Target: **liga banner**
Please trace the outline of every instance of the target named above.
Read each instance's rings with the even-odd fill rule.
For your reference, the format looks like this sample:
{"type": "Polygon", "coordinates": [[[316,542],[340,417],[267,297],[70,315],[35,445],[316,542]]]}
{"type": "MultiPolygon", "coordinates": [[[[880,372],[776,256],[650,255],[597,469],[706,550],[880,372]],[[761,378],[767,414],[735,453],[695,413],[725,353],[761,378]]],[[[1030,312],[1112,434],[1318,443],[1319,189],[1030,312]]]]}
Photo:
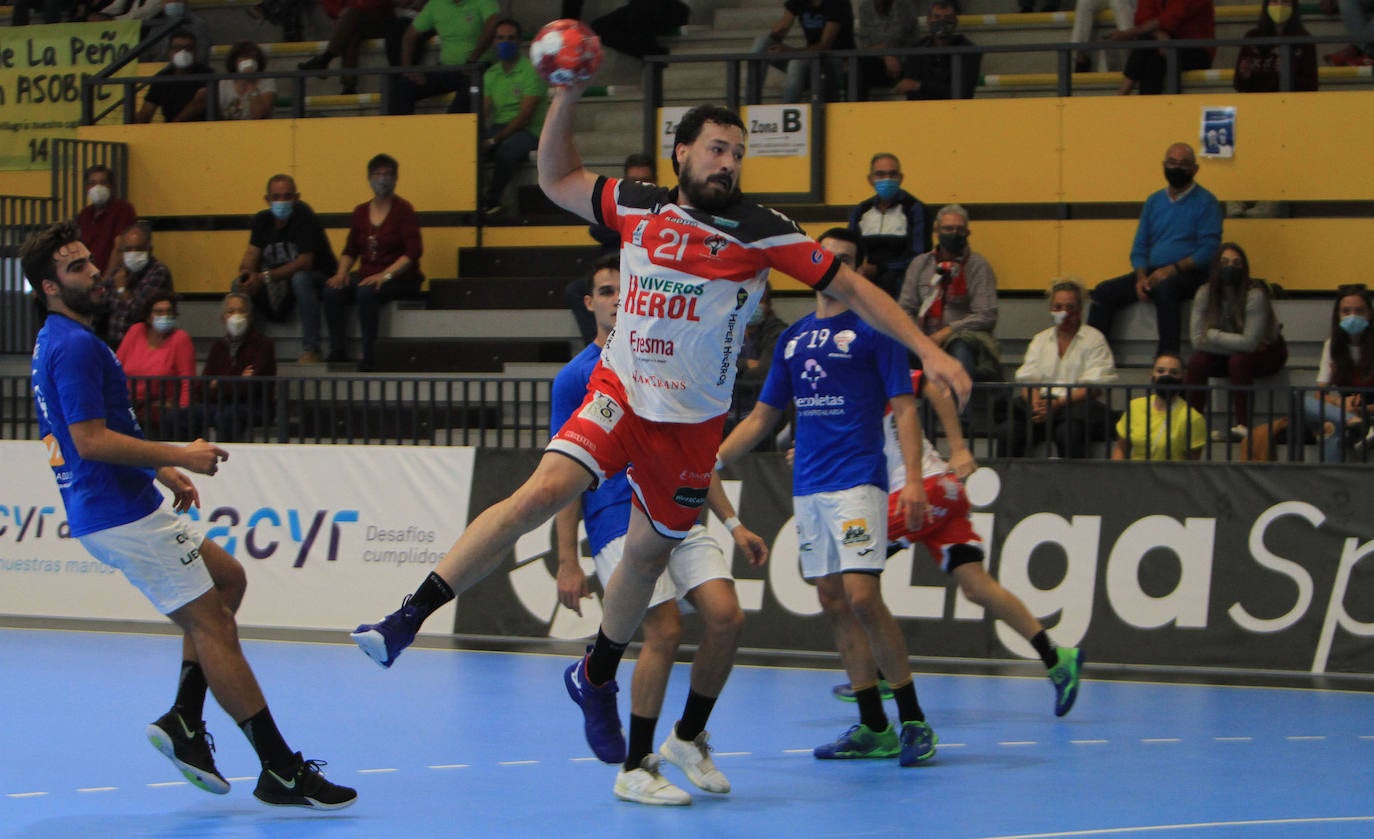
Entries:
{"type": "MultiPolygon", "coordinates": [[[[81,82],[124,56],[139,42],[140,24],[135,20],[83,23],[38,25],[0,29],[0,170],[48,169],[52,138],[73,138],[81,116],[81,82]]],[[[122,95],[115,87],[105,87],[96,92],[97,112],[105,109],[122,95]]],[[[120,77],[135,75],[138,68],[133,63],[119,72],[120,77]]],[[[121,122],[122,111],[115,111],[109,121],[121,122]]]]}
{"type": "MultiPolygon", "coordinates": [[[[393,611],[432,569],[466,525],[475,449],[455,447],[375,447],[280,445],[226,445],[231,456],[214,477],[194,476],[202,507],[188,515],[196,528],[239,560],[248,572],[248,593],[238,616],[241,625],[348,630],[393,611]]],[[[67,535],[65,511],[42,443],[2,441],[0,449],[0,589],[0,614],[155,621],[158,614],[121,575],[91,558],[78,541],[67,535]]],[[[429,631],[449,633],[454,621],[452,604],[426,626],[429,631]]]]}

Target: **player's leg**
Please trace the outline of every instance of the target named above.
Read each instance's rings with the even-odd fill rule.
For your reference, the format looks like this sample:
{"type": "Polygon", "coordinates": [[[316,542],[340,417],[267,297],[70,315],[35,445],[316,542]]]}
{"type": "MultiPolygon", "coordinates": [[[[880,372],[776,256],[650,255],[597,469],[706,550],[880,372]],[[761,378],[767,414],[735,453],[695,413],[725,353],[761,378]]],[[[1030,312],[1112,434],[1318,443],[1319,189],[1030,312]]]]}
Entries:
{"type": "MultiPolygon", "coordinates": [[[[182,660],[176,696],[171,711],[157,722],[180,723],[181,732],[204,730],[203,709],[208,687],[195,645],[190,636],[184,634],[182,660]],[[170,718],[173,713],[177,719],[170,718]]],[[[231,613],[236,613],[242,601],[247,585],[246,575],[241,564],[209,540],[202,539],[200,544],[201,556],[222,603],[231,613]]]]}
{"type": "Polygon", "coordinates": [[[592,475],[583,464],[561,453],[549,452],[544,455],[532,476],[510,496],[483,511],[464,531],[419,588],[403,602],[402,607],[377,623],[360,625],[351,636],[367,655],[384,667],[390,667],[400,653],[410,645],[423,622],[430,614],[482,579],[498,566],[519,537],[551,517],[592,483],[592,475]]]}
{"type": "Polygon", "coordinates": [[[691,803],[691,796],[667,780],[660,771],[661,759],[653,750],[654,736],[682,629],[680,612],[669,591],[666,599],[649,608],[643,619],[643,641],[631,680],[631,711],[626,758],[616,778],[614,792],[618,798],[639,803],[667,805],[682,805],[691,803]]]}

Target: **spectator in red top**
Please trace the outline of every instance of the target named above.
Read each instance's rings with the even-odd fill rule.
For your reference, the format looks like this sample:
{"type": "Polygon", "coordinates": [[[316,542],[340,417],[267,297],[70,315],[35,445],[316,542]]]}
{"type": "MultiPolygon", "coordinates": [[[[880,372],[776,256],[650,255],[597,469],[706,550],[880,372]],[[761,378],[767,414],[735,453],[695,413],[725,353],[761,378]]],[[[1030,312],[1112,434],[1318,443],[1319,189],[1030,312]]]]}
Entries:
{"type": "MultiPolygon", "coordinates": [[[[1241,48],[1235,68],[1233,84],[1237,92],[1276,92],[1280,91],[1281,52],[1276,46],[1246,46],[1241,48]]],[[[1246,33],[1245,38],[1298,37],[1309,37],[1310,33],[1303,26],[1299,5],[1292,0],[1263,0],[1257,25],[1246,33]]],[[[1291,55],[1292,91],[1314,91],[1318,89],[1316,50],[1312,44],[1294,46],[1291,55]]]]}
{"type": "Polygon", "coordinates": [[[231,292],[223,299],[221,318],[226,334],[212,344],[201,375],[208,379],[203,402],[202,427],[212,425],[216,428],[216,442],[235,442],[248,426],[271,422],[274,388],[271,382],[252,382],[245,379],[270,379],[278,374],[273,340],[254,328],[252,298],[240,292],[231,292]]]}
{"type": "MultiPolygon", "coordinates": [[[[1153,39],[1164,40],[1215,39],[1215,14],[1212,0],[1155,0],[1139,0],[1133,27],[1112,32],[1108,36],[1111,40],[1134,41],[1153,39]]],[[[1161,94],[1164,89],[1166,66],[1165,51],[1156,49],[1132,50],[1123,73],[1125,77],[1119,92],[1125,95],[1137,86],[1142,95],[1161,94]]],[[[1215,52],[1215,48],[1184,47],[1177,50],[1179,72],[1210,68],[1215,52]]]]}
{"type": "Polygon", "coordinates": [[[113,195],[112,173],[108,166],[96,164],[85,171],[85,185],[88,203],[76,217],[81,240],[90,250],[92,261],[103,274],[109,275],[116,266],[112,259],[115,251],[116,237],[135,223],[137,217],[133,204],[113,195]]]}
{"type": "Polygon", "coordinates": [[[419,264],[423,248],[418,218],[412,204],[395,194],[398,171],[398,162],[388,154],[378,154],[368,162],[367,173],[375,197],[353,209],[348,237],[335,274],[327,281],[324,291],[324,303],[330,336],[329,362],[348,361],[345,306],[356,297],[363,347],[360,370],[371,370],[374,364],[373,351],[378,331],[380,307],[388,301],[417,294],[423,279],[419,264]]]}
{"type": "Polygon", "coordinates": [[[152,296],[146,319],[130,326],[116,354],[125,373],[130,379],[131,400],[138,419],[150,439],[168,440],[191,439],[190,416],[191,381],[163,381],[158,377],[195,376],[195,355],[192,340],[187,332],[177,327],[177,308],[174,296],[166,291],[152,296]],[[154,381],[134,381],[139,377],[150,377],[154,381]]]}
{"type": "MultiPolygon", "coordinates": [[[[326,69],[335,57],[342,57],[342,68],[358,68],[361,43],[365,39],[377,39],[386,38],[396,18],[393,0],[344,0],[334,23],[334,30],[323,52],[298,64],[298,68],[304,70],[326,69]]],[[[343,94],[356,94],[358,77],[350,76],[342,79],[341,90],[343,94]]]]}

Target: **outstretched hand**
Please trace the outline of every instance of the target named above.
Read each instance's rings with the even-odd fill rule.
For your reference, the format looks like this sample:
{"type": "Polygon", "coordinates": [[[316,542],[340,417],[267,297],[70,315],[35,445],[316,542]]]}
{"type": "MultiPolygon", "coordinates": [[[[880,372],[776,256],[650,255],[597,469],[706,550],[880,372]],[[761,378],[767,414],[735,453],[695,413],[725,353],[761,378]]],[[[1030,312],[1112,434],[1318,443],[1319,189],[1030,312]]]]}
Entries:
{"type": "Polygon", "coordinates": [[[209,443],[201,437],[183,447],[181,466],[195,473],[213,476],[217,473],[219,463],[229,458],[229,453],[225,450],[209,443]]]}
{"type": "Polygon", "coordinates": [[[738,525],[731,534],[737,546],[745,555],[752,566],[759,567],[767,561],[769,554],[769,550],[765,541],[755,533],[743,525],[738,525]]]}

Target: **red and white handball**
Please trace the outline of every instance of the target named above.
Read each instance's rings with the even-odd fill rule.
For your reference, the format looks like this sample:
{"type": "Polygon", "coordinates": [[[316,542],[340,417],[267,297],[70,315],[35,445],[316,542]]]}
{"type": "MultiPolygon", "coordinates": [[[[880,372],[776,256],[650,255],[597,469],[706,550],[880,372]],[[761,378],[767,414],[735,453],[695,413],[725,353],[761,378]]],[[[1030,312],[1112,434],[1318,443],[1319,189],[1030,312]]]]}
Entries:
{"type": "Polygon", "coordinates": [[[601,40],[592,29],[578,20],[568,19],[559,19],[546,24],[537,34],[530,47],[531,62],[543,78],[552,85],[561,86],[590,79],[600,66],[603,58],[601,40]]]}

